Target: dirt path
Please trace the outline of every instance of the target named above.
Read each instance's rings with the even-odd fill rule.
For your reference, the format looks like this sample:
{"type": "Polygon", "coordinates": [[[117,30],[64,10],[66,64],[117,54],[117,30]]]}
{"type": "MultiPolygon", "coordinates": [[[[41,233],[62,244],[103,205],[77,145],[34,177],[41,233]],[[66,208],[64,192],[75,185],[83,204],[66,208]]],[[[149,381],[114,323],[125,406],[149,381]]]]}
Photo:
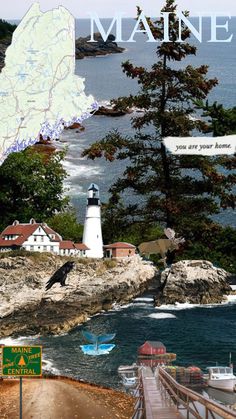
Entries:
{"type": "MultiPolygon", "coordinates": [[[[23,380],[23,419],[72,419],[76,418],[81,419],[126,419],[131,418],[133,409],[133,402],[132,398],[122,393],[91,386],[86,384],[82,384],[71,380],[64,379],[56,380],[48,379],[28,380],[23,380]]],[[[11,382],[10,386],[6,384],[0,384],[0,393],[1,397],[0,412],[1,419],[18,419],[19,397],[19,382],[11,382]]]]}

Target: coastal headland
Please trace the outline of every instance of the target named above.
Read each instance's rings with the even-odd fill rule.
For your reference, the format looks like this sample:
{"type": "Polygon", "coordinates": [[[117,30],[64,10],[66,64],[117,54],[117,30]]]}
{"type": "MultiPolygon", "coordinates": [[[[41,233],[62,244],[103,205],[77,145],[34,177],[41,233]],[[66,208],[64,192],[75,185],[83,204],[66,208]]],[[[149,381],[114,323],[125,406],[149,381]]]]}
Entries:
{"type": "Polygon", "coordinates": [[[45,289],[46,282],[57,269],[65,263],[66,258],[45,254],[36,254],[26,257],[19,256],[14,258],[8,257],[0,259],[0,328],[2,337],[17,334],[28,334],[33,335],[39,333],[44,335],[65,333],[80,324],[85,322],[91,316],[112,308],[113,304],[125,304],[146,290],[149,284],[158,272],[155,267],[145,262],[139,257],[129,258],[120,261],[108,260],[77,259],[75,267],[68,277],[66,287],[62,287],[58,284],[54,285],[47,293],[45,289]]]}
{"type": "Polygon", "coordinates": [[[68,258],[47,254],[34,253],[28,256],[4,257],[0,259],[0,323],[1,337],[22,335],[56,335],[68,332],[80,324],[85,323],[91,316],[113,308],[115,304],[124,305],[148,289],[156,296],[156,305],[181,303],[186,302],[196,304],[213,304],[223,302],[226,295],[231,293],[229,282],[230,275],[226,271],[216,268],[208,261],[183,261],[172,265],[171,269],[167,269],[161,274],[155,266],[137,256],[130,258],[114,260],[77,259],[74,270],[68,275],[65,288],[56,283],[47,293],[45,287],[47,281],[58,268],[63,265],[68,258]]]}
{"type": "MultiPolygon", "coordinates": [[[[124,393],[105,388],[76,381],[68,378],[59,377],[51,379],[25,379],[23,382],[23,415],[24,419],[35,418],[35,419],[45,417],[45,412],[47,417],[58,418],[80,418],[87,419],[92,418],[96,419],[101,418],[111,419],[116,418],[124,419],[132,417],[134,405],[134,399],[130,396],[124,393]]],[[[0,409],[0,415],[1,419],[12,419],[17,417],[19,410],[19,380],[7,380],[3,379],[0,383],[1,402],[0,409]]]]}

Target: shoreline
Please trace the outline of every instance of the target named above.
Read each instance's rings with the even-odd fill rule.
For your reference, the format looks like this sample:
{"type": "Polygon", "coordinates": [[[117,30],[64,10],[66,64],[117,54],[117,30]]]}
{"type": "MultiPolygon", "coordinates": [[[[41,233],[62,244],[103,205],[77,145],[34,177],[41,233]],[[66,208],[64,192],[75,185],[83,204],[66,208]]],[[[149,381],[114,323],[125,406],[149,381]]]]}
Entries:
{"type": "Polygon", "coordinates": [[[101,260],[76,260],[76,267],[70,275],[67,288],[56,286],[46,293],[45,286],[47,279],[63,260],[52,256],[42,260],[34,260],[24,257],[0,259],[0,268],[10,266],[4,269],[6,277],[1,289],[3,300],[1,304],[0,322],[1,338],[31,335],[60,335],[68,332],[87,321],[91,317],[112,309],[115,303],[124,305],[143,293],[158,272],[152,265],[144,263],[138,256],[130,260],[118,261],[111,267],[108,262],[101,260]],[[17,277],[13,279],[12,276],[17,266],[17,277]]]}

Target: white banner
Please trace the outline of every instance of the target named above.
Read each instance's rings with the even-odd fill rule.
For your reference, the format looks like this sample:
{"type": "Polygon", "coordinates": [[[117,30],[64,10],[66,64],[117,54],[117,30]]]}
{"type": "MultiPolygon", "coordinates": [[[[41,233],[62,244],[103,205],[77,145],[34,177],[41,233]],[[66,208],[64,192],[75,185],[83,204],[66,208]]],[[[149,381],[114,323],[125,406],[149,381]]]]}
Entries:
{"type": "Polygon", "coordinates": [[[230,136],[216,137],[168,137],[163,140],[165,146],[172,154],[177,155],[201,155],[205,156],[224,155],[233,155],[236,151],[236,135],[228,135],[230,136]]]}

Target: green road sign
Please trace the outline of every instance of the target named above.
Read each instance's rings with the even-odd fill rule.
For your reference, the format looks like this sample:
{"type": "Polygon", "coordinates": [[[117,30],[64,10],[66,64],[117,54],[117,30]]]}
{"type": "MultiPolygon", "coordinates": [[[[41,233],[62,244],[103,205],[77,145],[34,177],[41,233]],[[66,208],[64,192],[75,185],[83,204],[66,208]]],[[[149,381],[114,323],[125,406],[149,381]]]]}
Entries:
{"type": "Polygon", "coordinates": [[[26,377],[41,376],[42,374],[42,346],[2,346],[2,376],[26,377]]]}

